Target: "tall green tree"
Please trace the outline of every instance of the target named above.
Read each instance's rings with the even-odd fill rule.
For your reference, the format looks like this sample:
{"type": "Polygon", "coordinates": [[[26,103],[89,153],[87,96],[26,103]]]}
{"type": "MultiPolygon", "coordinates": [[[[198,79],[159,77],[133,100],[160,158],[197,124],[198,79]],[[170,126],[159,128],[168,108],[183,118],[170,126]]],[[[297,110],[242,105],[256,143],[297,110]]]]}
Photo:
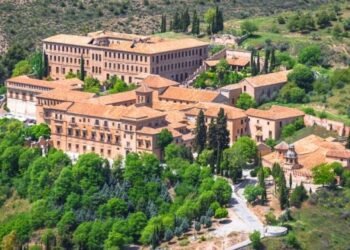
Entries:
{"type": "Polygon", "coordinates": [[[83,57],[83,55],[81,55],[80,64],[80,70],[79,79],[82,81],[86,80],[85,79],[85,61],[83,57]]]}
{"type": "Polygon", "coordinates": [[[195,147],[198,154],[200,154],[205,148],[206,143],[207,139],[207,127],[205,123],[205,118],[203,110],[200,110],[198,116],[197,115],[195,134],[195,147]]]}
{"type": "Polygon", "coordinates": [[[349,136],[347,137],[346,146],[345,144],[346,149],[350,149],[350,133],[349,136]]]}
{"type": "Polygon", "coordinates": [[[159,32],[163,33],[167,31],[167,26],[166,15],[162,15],[161,20],[161,31],[159,32]]]}
{"type": "Polygon", "coordinates": [[[227,148],[228,148],[230,139],[229,136],[229,132],[227,129],[227,116],[223,108],[220,108],[216,124],[216,138],[217,142],[216,153],[216,165],[219,169],[222,158],[223,150],[227,148]]]}
{"type": "Polygon", "coordinates": [[[278,190],[279,198],[280,208],[283,209],[287,208],[289,205],[288,192],[288,188],[287,188],[285,176],[283,171],[280,171],[278,179],[278,190]]]}
{"type": "Polygon", "coordinates": [[[173,140],[173,136],[171,132],[167,129],[162,129],[160,133],[158,134],[157,139],[157,144],[160,149],[161,157],[161,159],[163,159],[164,151],[165,147],[169,145],[173,140]]]}
{"type": "Polygon", "coordinates": [[[193,35],[199,35],[200,31],[200,20],[199,18],[196,10],[193,11],[192,23],[192,27],[191,31],[193,35]]]}
{"type": "Polygon", "coordinates": [[[191,23],[189,12],[189,11],[187,7],[182,13],[181,18],[181,26],[182,32],[187,32],[188,28],[191,23]]]}

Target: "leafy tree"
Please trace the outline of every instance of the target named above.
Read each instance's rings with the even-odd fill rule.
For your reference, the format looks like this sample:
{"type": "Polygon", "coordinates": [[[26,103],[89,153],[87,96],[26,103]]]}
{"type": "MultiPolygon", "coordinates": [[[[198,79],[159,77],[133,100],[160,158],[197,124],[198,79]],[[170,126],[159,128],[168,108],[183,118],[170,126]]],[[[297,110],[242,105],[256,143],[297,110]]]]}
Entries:
{"type": "Polygon", "coordinates": [[[44,137],[46,139],[50,138],[51,134],[51,130],[49,126],[45,123],[41,123],[41,124],[31,126],[26,128],[25,134],[30,137],[34,140],[38,140],[40,137],[44,137]]]}
{"type": "Polygon", "coordinates": [[[200,154],[205,148],[206,143],[207,139],[207,128],[205,122],[205,118],[203,110],[200,110],[198,116],[197,115],[195,134],[195,147],[198,154],[200,154]]]}
{"type": "Polygon", "coordinates": [[[322,55],[320,46],[316,45],[309,45],[311,46],[304,47],[300,52],[298,56],[298,59],[301,64],[304,64],[310,66],[314,66],[320,64],[322,61],[322,55]]]}
{"type": "Polygon", "coordinates": [[[263,188],[262,188],[259,186],[251,185],[247,185],[244,190],[244,196],[250,204],[256,201],[258,197],[262,195],[263,193],[263,188]]]}
{"type": "Polygon", "coordinates": [[[232,190],[231,186],[227,183],[227,181],[221,178],[218,178],[214,183],[212,189],[213,192],[215,193],[216,199],[220,204],[220,205],[224,205],[228,204],[231,198],[232,194],[232,190]]]}
{"type": "Polygon", "coordinates": [[[157,144],[160,149],[161,153],[161,158],[163,155],[165,147],[169,145],[173,140],[173,136],[171,132],[167,129],[162,129],[160,133],[158,134],[157,139],[157,144]]]}
{"type": "Polygon", "coordinates": [[[296,186],[292,193],[291,192],[290,200],[290,204],[293,206],[300,208],[301,205],[303,201],[305,201],[308,197],[307,192],[302,183],[300,186],[296,186]]]}
{"type": "Polygon", "coordinates": [[[116,232],[111,232],[108,234],[108,238],[105,240],[104,245],[106,249],[123,249],[124,244],[126,243],[125,241],[125,237],[123,234],[116,232]]]}
{"type": "Polygon", "coordinates": [[[45,55],[41,52],[35,52],[32,56],[30,60],[32,67],[32,72],[38,79],[42,79],[45,75],[46,77],[46,66],[44,60],[45,55]]]}
{"type": "Polygon", "coordinates": [[[312,171],[313,180],[315,184],[330,185],[334,183],[336,179],[335,180],[336,176],[334,165],[325,163],[323,163],[313,168],[312,171]]]}
{"type": "Polygon", "coordinates": [[[279,92],[277,100],[280,102],[285,103],[305,103],[307,100],[307,96],[304,89],[301,88],[297,86],[294,82],[290,82],[283,86],[281,90],[279,92]]]}
{"type": "Polygon", "coordinates": [[[247,110],[247,109],[256,107],[256,103],[254,99],[248,94],[246,93],[242,93],[237,100],[236,106],[239,108],[244,109],[242,110],[247,110]]]}
{"type": "Polygon", "coordinates": [[[84,79],[83,90],[87,92],[94,93],[99,93],[100,91],[100,83],[98,79],[93,78],[89,76],[84,79]]]}
{"type": "Polygon", "coordinates": [[[20,60],[15,66],[12,73],[12,77],[20,76],[23,75],[27,75],[31,73],[32,71],[32,67],[29,61],[27,60],[20,60]]]}
{"type": "Polygon", "coordinates": [[[18,244],[17,240],[16,231],[11,231],[9,234],[5,235],[2,239],[1,245],[1,249],[6,250],[11,250],[16,249],[18,248],[18,244]]]}
{"type": "Polygon", "coordinates": [[[128,210],[128,207],[126,202],[119,198],[115,198],[115,197],[108,200],[108,202],[106,204],[102,205],[98,208],[98,213],[101,218],[114,217],[123,217],[127,214],[128,210]]]}
{"type": "Polygon", "coordinates": [[[257,25],[252,22],[247,20],[248,21],[243,21],[240,26],[240,28],[243,34],[247,34],[251,35],[255,32],[259,30],[258,29],[257,25]]]}
{"type": "Polygon", "coordinates": [[[177,158],[181,158],[189,161],[190,162],[194,161],[193,160],[193,156],[190,148],[187,147],[183,145],[179,145],[172,143],[165,147],[165,157],[164,157],[166,162],[170,161],[177,158]]]}
{"type": "Polygon", "coordinates": [[[300,64],[294,67],[293,71],[288,74],[288,80],[295,83],[297,86],[303,89],[307,92],[311,91],[313,86],[312,85],[312,84],[314,80],[314,76],[312,70],[308,67],[304,65],[300,65],[300,64]]]}

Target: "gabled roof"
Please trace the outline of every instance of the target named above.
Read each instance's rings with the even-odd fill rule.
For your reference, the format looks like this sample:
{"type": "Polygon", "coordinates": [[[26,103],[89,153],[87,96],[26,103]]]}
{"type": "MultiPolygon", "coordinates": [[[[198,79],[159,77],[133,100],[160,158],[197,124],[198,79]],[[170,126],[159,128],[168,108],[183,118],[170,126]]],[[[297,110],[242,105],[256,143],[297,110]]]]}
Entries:
{"type": "Polygon", "coordinates": [[[144,79],[141,81],[141,84],[144,84],[153,89],[155,89],[166,88],[166,87],[179,85],[179,83],[160,76],[151,74],[152,75],[149,75],[144,79]]]}
{"type": "Polygon", "coordinates": [[[284,141],[281,142],[274,147],[274,149],[279,150],[283,150],[287,151],[289,149],[289,145],[284,141]]]}
{"type": "Polygon", "coordinates": [[[328,157],[333,158],[350,159],[350,150],[329,150],[326,155],[328,157]]]}
{"type": "Polygon", "coordinates": [[[255,87],[259,87],[273,85],[278,84],[285,83],[288,81],[287,77],[290,71],[284,70],[286,71],[282,71],[273,73],[265,74],[247,78],[242,81],[245,81],[247,82],[251,85],[255,87]]]}
{"type": "Polygon", "coordinates": [[[154,91],[147,85],[143,83],[141,83],[139,87],[135,90],[137,94],[138,93],[150,93],[154,91]]]}
{"type": "Polygon", "coordinates": [[[166,91],[158,96],[161,98],[176,100],[190,102],[211,102],[216,100],[220,95],[220,93],[213,91],[203,90],[190,88],[178,87],[170,86],[169,88],[165,90],[166,91]]]}
{"type": "Polygon", "coordinates": [[[131,91],[130,91],[113,94],[102,96],[95,97],[88,100],[86,101],[88,102],[98,104],[111,105],[115,105],[119,103],[122,103],[130,101],[136,101],[136,95],[135,90],[131,91]]]}
{"type": "Polygon", "coordinates": [[[283,119],[296,117],[300,117],[304,115],[304,112],[294,108],[292,108],[281,106],[274,105],[268,110],[264,110],[254,109],[252,108],[247,110],[246,113],[249,116],[253,117],[257,117],[269,120],[279,120],[283,119]]]}
{"type": "Polygon", "coordinates": [[[89,93],[80,91],[68,90],[63,91],[60,89],[55,89],[50,91],[42,93],[41,94],[37,96],[37,98],[41,98],[50,99],[61,101],[69,101],[80,102],[84,100],[89,99],[95,96],[95,94],[93,93],[89,93]]]}
{"type": "Polygon", "coordinates": [[[186,115],[195,116],[197,116],[200,110],[203,110],[205,116],[212,117],[217,117],[218,114],[221,108],[223,108],[226,115],[229,120],[240,119],[245,118],[247,117],[243,110],[228,105],[216,103],[203,102],[199,102],[201,103],[196,104],[194,108],[190,109],[187,111],[185,111],[186,115]]]}

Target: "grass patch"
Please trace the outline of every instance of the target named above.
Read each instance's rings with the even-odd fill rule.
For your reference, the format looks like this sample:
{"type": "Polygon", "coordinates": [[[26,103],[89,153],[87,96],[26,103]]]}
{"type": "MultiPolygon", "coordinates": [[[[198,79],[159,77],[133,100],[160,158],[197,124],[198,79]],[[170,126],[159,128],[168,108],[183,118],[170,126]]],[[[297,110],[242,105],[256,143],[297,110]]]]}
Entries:
{"type": "Polygon", "coordinates": [[[285,141],[290,144],[291,143],[293,143],[301,139],[313,134],[323,138],[333,137],[337,137],[337,134],[334,132],[329,131],[322,127],[318,126],[314,126],[310,127],[306,127],[299,130],[295,132],[293,136],[282,139],[285,141]]]}

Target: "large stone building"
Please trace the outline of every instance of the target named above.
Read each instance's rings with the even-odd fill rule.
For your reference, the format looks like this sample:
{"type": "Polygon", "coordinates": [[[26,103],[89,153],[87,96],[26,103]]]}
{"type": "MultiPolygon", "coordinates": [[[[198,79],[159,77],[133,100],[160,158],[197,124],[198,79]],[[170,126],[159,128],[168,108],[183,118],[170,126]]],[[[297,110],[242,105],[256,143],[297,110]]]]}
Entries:
{"type": "Polygon", "coordinates": [[[250,136],[258,142],[262,142],[268,139],[272,139],[277,140],[281,135],[282,128],[286,125],[293,122],[299,118],[303,119],[305,113],[297,109],[281,106],[273,105],[270,109],[266,110],[252,109],[248,109],[246,112],[249,118],[249,132],[250,136]]]}
{"type": "Polygon", "coordinates": [[[50,37],[43,40],[43,50],[47,56],[50,76],[55,79],[63,79],[68,72],[79,73],[81,66],[81,60],[84,59],[85,74],[103,81],[115,75],[128,83],[137,83],[150,74],[156,74],[166,78],[182,82],[197,69],[208,56],[208,43],[191,38],[178,40],[165,39],[151,36],[140,36],[110,32],[100,31],[98,32],[90,33],[86,36],[69,35],[61,34],[50,37]]]}
{"type": "Polygon", "coordinates": [[[151,74],[141,81],[137,89],[126,92],[101,96],[81,91],[81,82],[76,79],[52,81],[45,81],[33,79],[25,76],[13,78],[7,80],[9,102],[11,113],[23,112],[12,103],[20,103],[21,110],[29,110],[32,117],[34,113],[38,123],[46,122],[51,127],[53,144],[55,147],[63,150],[75,158],[80,154],[87,152],[95,152],[106,158],[112,159],[119,155],[125,156],[129,152],[152,152],[159,155],[159,149],[157,145],[157,136],[165,127],[173,134],[175,143],[181,144],[191,147],[194,138],[196,117],[201,109],[204,113],[206,122],[210,123],[217,115],[222,107],[227,115],[227,126],[230,136],[230,144],[233,144],[241,136],[250,135],[259,142],[271,138],[278,138],[281,124],[286,125],[304,114],[298,110],[281,107],[273,106],[270,111],[248,110],[247,112],[229,105],[231,101],[219,91],[212,91],[179,87],[179,83],[159,76],[151,74]],[[261,132],[265,135],[260,138],[257,134],[257,122],[262,124],[268,121],[272,122],[261,132]],[[258,111],[264,113],[259,122],[256,121],[258,111]],[[23,97],[30,97],[28,101],[23,101],[23,97]]]}

